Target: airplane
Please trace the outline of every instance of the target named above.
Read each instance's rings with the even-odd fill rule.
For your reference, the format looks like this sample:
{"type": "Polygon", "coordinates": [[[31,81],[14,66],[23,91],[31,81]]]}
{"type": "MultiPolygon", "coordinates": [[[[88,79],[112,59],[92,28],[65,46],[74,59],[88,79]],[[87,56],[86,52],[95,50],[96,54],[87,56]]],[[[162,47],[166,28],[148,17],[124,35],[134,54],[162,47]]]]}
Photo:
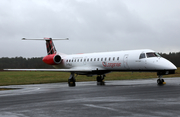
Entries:
{"type": "Polygon", "coordinates": [[[129,50],[125,51],[102,52],[95,53],[73,54],[69,55],[58,53],[54,45],[53,40],[69,40],[68,38],[64,39],[54,39],[50,38],[38,39],[32,39],[22,38],[22,40],[46,40],[47,55],[42,59],[44,63],[49,64],[47,65],[51,65],[56,69],[6,69],[4,70],[23,71],[45,71],[66,72],[71,72],[70,76],[68,80],[68,85],[71,87],[76,86],[76,81],[75,77],[78,75],[83,75],[90,76],[97,75],[97,85],[104,85],[104,79],[107,73],[116,72],[157,72],[158,79],[157,80],[157,85],[161,85],[166,83],[162,77],[163,75],[174,74],[177,67],[172,63],[168,60],[162,57],[157,53],[154,51],[150,49],[129,50]]]}

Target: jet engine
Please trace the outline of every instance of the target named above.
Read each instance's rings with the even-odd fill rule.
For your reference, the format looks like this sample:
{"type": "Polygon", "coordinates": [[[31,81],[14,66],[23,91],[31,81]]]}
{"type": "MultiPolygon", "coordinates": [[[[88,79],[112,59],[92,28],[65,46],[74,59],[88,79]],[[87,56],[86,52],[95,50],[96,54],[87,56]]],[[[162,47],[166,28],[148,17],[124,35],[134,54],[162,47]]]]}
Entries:
{"type": "Polygon", "coordinates": [[[61,63],[62,59],[60,55],[56,54],[52,54],[48,55],[43,58],[43,62],[50,65],[57,65],[61,63]]]}

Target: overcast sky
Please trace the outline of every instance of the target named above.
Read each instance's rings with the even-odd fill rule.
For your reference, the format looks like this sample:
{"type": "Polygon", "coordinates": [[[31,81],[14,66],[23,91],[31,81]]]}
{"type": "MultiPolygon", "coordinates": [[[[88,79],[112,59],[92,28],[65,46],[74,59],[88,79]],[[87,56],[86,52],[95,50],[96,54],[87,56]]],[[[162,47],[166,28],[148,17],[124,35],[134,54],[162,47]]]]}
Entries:
{"type": "Polygon", "coordinates": [[[111,51],[127,50],[136,49],[151,49],[160,52],[180,52],[180,0],[0,0],[0,57],[14,57],[18,56],[27,57],[41,57],[46,55],[45,41],[22,41],[21,37],[32,38],[42,38],[46,37],[59,38],[69,38],[69,41],[54,41],[57,50],[66,54],[111,51]]]}

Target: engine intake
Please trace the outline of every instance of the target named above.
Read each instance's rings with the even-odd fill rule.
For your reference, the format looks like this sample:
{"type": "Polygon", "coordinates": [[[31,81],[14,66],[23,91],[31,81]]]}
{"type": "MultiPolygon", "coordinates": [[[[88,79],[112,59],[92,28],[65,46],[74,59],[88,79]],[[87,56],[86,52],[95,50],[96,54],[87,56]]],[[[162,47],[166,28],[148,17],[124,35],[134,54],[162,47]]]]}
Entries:
{"type": "Polygon", "coordinates": [[[52,54],[48,55],[43,58],[43,62],[50,65],[57,65],[61,63],[62,59],[60,55],[55,54],[52,54]]]}

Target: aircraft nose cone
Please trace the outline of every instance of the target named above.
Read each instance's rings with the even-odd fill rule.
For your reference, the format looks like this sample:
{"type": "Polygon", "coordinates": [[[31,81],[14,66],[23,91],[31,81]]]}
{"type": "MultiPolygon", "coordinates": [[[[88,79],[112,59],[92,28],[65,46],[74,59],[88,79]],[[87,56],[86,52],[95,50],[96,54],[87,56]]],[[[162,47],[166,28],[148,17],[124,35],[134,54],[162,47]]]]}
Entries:
{"type": "Polygon", "coordinates": [[[167,65],[168,69],[172,70],[176,70],[177,68],[173,63],[168,60],[165,59],[168,66],[167,65]]]}
{"type": "Polygon", "coordinates": [[[159,61],[159,63],[163,66],[160,66],[164,68],[162,69],[169,70],[176,70],[177,68],[173,63],[168,60],[164,58],[161,58],[159,61]]]}
{"type": "Polygon", "coordinates": [[[176,70],[178,68],[172,63],[171,62],[170,68],[176,70]]]}
{"type": "Polygon", "coordinates": [[[178,69],[177,68],[173,63],[169,62],[168,68],[174,70],[178,69]]]}

